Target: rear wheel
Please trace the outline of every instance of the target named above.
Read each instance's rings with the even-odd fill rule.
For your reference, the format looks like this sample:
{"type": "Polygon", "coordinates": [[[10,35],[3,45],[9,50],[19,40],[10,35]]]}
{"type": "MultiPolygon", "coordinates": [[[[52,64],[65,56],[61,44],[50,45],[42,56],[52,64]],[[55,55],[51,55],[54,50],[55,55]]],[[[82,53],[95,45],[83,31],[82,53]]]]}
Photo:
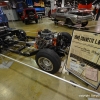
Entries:
{"type": "Polygon", "coordinates": [[[57,53],[54,51],[50,49],[43,49],[41,50],[37,53],[35,58],[36,62],[40,68],[41,69],[45,71],[53,74],[57,72],[58,72],[59,69],[61,65],[61,60],[57,53]]]}
{"type": "Polygon", "coordinates": [[[27,20],[24,21],[26,26],[27,24],[28,26],[29,21],[27,20]]]}
{"type": "Polygon", "coordinates": [[[8,28],[9,26],[9,25],[7,21],[5,24],[8,28]]]}
{"type": "Polygon", "coordinates": [[[24,20],[21,21],[24,23],[24,20]]]}
{"type": "Polygon", "coordinates": [[[57,25],[58,23],[58,21],[55,17],[54,22],[54,24],[57,25]]]}
{"type": "Polygon", "coordinates": [[[0,53],[1,53],[4,47],[3,44],[4,44],[2,38],[0,38],[0,53]]]}
{"type": "Polygon", "coordinates": [[[80,25],[83,27],[84,27],[88,24],[88,20],[87,22],[84,22],[80,25]]]}
{"type": "Polygon", "coordinates": [[[38,19],[36,19],[35,22],[38,23],[38,19]]]}
{"type": "Polygon", "coordinates": [[[72,27],[74,25],[72,21],[70,20],[72,19],[66,19],[65,25],[66,23],[68,27],[72,27]]]}

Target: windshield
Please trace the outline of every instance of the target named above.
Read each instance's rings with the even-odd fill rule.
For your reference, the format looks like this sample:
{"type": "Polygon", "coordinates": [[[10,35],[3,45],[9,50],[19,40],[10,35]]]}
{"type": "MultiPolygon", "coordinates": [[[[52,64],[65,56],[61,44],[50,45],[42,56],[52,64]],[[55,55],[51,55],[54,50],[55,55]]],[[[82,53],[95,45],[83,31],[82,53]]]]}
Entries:
{"type": "Polygon", "coordinates": [[[35,10],[33,9],[28,9],[27,11],[26,9],[26,14],[29,14],[30,12],[35,13],[35,10]]]}
{"type": "Polygon", "coordinates": [[[67,8],[61,8],[56,11],[59,13],[65,13],[69,11],[69,9],[67,8]]]}

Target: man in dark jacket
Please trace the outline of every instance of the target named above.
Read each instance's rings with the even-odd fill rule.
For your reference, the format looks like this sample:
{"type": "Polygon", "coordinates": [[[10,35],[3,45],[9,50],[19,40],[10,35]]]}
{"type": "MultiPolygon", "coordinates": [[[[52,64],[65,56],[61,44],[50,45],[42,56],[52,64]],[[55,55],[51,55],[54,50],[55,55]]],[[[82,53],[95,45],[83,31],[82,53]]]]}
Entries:
{"type": "MultiPolygon", "coordinates": [[[[100,14],[100,5],[98,5],[99,7],[97,11],[96,20],[97,21],[98,21],[100,14]]],[[[99,4],[100,2],[100,0],[94,0],[92,4],[95,5],[95,4],[99,4]]]]}
{"type": "Polygon", "coordinates": [[[99,7],[96,17],[96,21],[98,21],[100,14],[100,7],[99,7]]]}

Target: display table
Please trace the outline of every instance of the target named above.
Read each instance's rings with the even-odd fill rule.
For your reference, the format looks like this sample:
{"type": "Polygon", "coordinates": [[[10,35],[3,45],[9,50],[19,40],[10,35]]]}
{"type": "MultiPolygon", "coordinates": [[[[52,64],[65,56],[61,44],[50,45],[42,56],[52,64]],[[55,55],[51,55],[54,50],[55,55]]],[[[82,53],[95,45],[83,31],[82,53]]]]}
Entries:
{"type": "Polygon", "coordinates": [[[91,86],[96,89],[99,87],[100,83],[100,34],[93,32],[86,31],[74,30],[73,32],[73,36],[71,45],[68,57],[67,66],[67,70],[76,76],[81,79],[85,82],[91,86]]]}

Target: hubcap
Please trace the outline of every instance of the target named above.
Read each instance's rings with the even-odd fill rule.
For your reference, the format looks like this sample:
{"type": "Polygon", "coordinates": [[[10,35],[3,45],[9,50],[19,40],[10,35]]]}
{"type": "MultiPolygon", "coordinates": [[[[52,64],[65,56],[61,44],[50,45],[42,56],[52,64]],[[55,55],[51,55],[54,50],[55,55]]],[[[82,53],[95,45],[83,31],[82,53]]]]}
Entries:
{"type": "Polygon", "coordinates": [[[41,68],[46,71],[52,71],[53,70],[53,66],[52,62],[48,59],[44,57],[40,57],[38,61],[38,63],[41,68]]]}

